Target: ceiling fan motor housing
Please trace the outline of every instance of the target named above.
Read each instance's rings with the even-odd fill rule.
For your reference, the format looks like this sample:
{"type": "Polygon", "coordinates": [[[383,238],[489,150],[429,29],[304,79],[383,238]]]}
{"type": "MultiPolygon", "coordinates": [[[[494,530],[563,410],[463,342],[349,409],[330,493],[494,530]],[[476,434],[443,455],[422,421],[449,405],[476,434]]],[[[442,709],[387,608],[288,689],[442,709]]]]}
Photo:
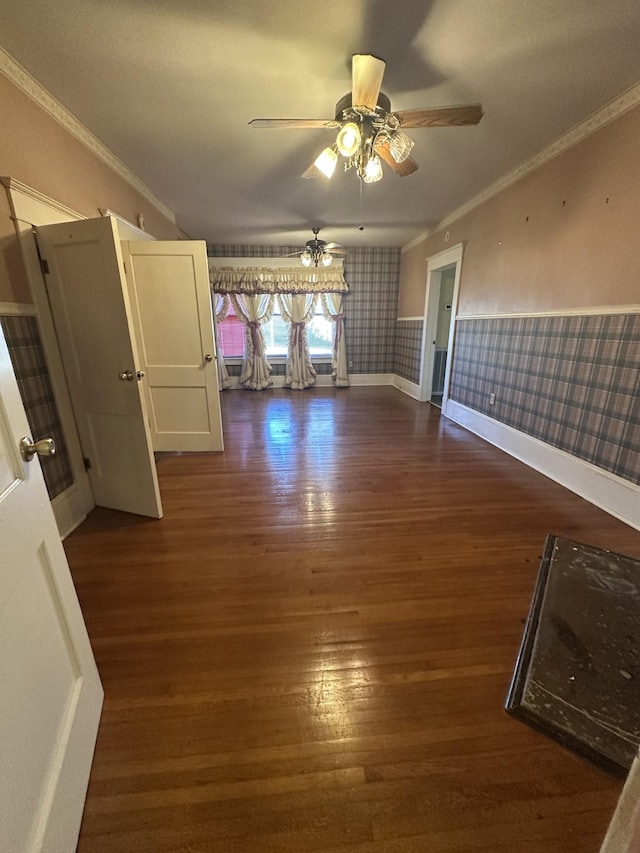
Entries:
{"type": "MultiPolygon", "coordinates": [[[[352,93],[348,92],[336,103],[335,110],[335,120],[339,122],[345,120],[354,107],[361,106],[352,104],[352,93]]],[[[380,92],[377,100],[376,113],[389,113],[391,109],[390,99],[382,92],[380,92]]],[[[366,111],[370,114],[374,114],[370,111],[366,111]]]]}
{"type": "Polygon", "coordinates": [[[318,235],[320,228],[318,227],[313,227],[312,230],[314,234],[314,238],[312,240],[306,241],[306,245],[309,250],[313,253],[321,253],[326,245],[326,241],[319,239],[318,235]]]}

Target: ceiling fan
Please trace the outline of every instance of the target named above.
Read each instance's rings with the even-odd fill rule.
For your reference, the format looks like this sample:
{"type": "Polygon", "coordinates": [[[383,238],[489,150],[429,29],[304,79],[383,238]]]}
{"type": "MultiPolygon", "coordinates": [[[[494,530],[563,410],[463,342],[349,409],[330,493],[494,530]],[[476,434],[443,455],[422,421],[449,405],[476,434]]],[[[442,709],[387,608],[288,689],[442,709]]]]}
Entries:
{"type": "Polygon", "coordinates": [[[316,268],[320,265],[326,267],[330,266],[333,260],[333,255],[343,255],[346,251],[342,245],[334,242],[328,243],[318,237],[320,229],[314,226],[312,229],[314,235],[313,239],[306,241],[306,248],[290,254],[284,257],[290,257],[299,255],[303,266],[309,267],[313,264],[316,268]]]}
{"type": "Polygon", "coordinates": [[[401,177],[410,175],[419,167],[410,156],[414,143],[404,132],[404,128],[448,127],[478,124],[484,114],[481,104],[436,107],[392,112],[389,98],[380,89],[386,65],[384,61],[371,55],[355,54],[352,58],[352,91],[341,98],[335,105],[335,119],[254,119],[248,123],[257,128],[321,128],[338,130],[336,141],[332,146],[325,148],[303,175],[307,179],[321,174],[328,178],[332,176],[340,154],[346,159],[345,170],[354,168],[362,181],[372,183],[382,179],[382,160],[401,177]]]}

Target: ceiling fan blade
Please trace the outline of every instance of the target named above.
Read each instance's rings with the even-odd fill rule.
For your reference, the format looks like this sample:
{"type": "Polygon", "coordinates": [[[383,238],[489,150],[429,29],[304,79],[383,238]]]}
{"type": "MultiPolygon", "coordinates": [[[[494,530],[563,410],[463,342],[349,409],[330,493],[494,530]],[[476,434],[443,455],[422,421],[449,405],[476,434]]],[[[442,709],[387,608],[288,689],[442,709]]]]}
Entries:
{"type": "Polygon", "coordinates": [[[375,149],[376,153],[392,168],[392,170],[402,177],[407,176],[415,172],[419,167],[412,158],[408,157],[400,163],[396,162],[391,153],[388,142],[376,142],[375,149]]]}
{"type": "Polygon", "coordinates": [[[386,65],[384,61],[370,55],[354,54],[352,58],[352,106],[365,107],[371,110],[375,110],[386,65]]]}
{"type": "Polygon", "coordinates": [[[304,250],[301,250],[281,256],[280,257],[284,258],[298,256],[302,254],[304,250]]]}
{"type": "Polygon", "coordinates": [[[250,126],[258,128],[328,128],[337,127],[338,123],[332,119],[254,119],[249,122],[250,126]]]}
{"type": "Polygon", "coordinates": [[[331,242],[326,244],[325,249],[329,250],[340,249],[344,248],[342,244],[339,244],[335,242],[331,242]]]}
{"type": "Polygon", "coordinates": [[[344,248],[334,248],[327,250],[333,255],[346,255],[348,251],[344,248]]]}
{"type": "Polygon", "coordinates": [[[481,104],[470,104],[458,106],[447,106],[431,108],[400,111],[394,114],[400,119],[401,128],[440,127],[474,125],[478,124],[484,114],[481,104]]]}

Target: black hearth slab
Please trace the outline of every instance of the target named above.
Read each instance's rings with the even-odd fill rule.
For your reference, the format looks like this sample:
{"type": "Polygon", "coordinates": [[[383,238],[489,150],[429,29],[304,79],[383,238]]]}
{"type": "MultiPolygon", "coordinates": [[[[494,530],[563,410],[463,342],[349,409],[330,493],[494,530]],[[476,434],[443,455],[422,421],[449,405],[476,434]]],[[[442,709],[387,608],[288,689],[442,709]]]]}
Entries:
{"type": "Polygon", "coordinates": [[[608,769],[625,772],[629,769],[640,744],[640,560],[549,535],[541,564],[532,603],[506,704],[509,713],[608,769]]]}

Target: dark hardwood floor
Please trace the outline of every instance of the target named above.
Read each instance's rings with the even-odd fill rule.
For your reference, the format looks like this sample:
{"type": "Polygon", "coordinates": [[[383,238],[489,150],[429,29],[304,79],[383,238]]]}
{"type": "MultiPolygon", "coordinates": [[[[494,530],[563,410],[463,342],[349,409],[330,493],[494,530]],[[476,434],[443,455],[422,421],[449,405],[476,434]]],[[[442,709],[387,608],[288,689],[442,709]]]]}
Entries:
{"type": "Polygon", "coordinates": [[[223,393],[226,453],[172,455],[158,466],[165,516],[160,522],[98,509],[64,542],[105,689],[106,698],[79,845],[80,853],[318,851],[337,853],[467,853],[597,853],[622,783],[507,715],[503,708],[546,536],[551,533],[640,557],[640,534],[440,416],[439,411],[388,388],[223,393]]]}

